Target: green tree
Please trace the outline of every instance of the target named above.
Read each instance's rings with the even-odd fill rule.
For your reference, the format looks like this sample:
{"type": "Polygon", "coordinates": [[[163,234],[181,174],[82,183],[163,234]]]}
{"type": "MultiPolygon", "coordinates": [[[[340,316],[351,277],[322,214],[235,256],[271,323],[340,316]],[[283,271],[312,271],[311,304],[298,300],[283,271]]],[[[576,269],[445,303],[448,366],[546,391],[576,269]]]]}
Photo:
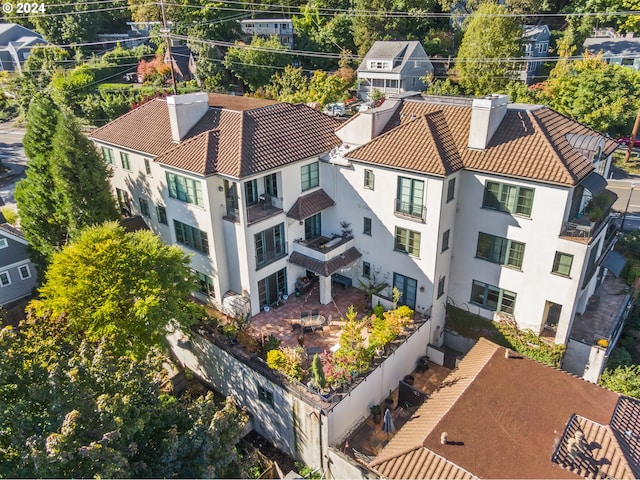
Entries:
{"type": "Polygon", "coordinates": [[[323,106],[329,103],[344,100],[349,94],[348,90],[353,86],[353,76],[344,74],[344,68],[332,74],[319,70],[315,71],[310,79],[303,74],[302,68],[296,68],[289,65],[284,70],[273,75],[269,84],[265,89],[267,96],[282,101],[297,103],[319,102],[323,106]]]}
{"type": "Polygon", "coordinates": [[[420,40],[428,36],[430,30],[434,28],[441,28],[446,26],[446,19],[435,19],[427,14],[437,11],[437,0],[354,0],[353,5],[355,16],[353,20],[353,35],[359,55],[365,55],[376,40],[420,40]],[[409,15],[404,15],[400,12],[409,12],[409,15]]]}
{"type": "Polygon", "coordinates": [[[640,365],[631,365],[629,366],[620,366],[612,370],[608,369],[600,376],[599,383],[602,386],[611,390],[636,398],[640,398],[640,365]]]}
{"type": "Polygon", "coordinates": [[[480,5],[476,12],[468,17],[464,25],[464,34],[456,60],[455,70],[461,86],[469,93],[476,95],[481,95],[503,91],[507,84],[518,76],[518,67],[512,58],[522,56],[522,28],[518,21],[515,17],[499,16],[508,13],[506,7],[489,1],[480,5]]]}
{"type": "Polygon", "coordinates": [[[268,84],[271,77],[279,68],[282,68],[289,63],[291,59],[290,55],[278,53],[287,49],[280,42],[276,36],[267,39],[263,39],[259,37],[254,37],[249,46],[241,46],[238,44],[234,47],[229,48],[224,60],[224,65],[247,86],[253,91],[268,84]]]}
{"type": "Polygon", "coordinates": [[[27,127],[23,141],[25,153],[29,161],[26,178],[17,183],[15,191],[15,197],[18,209],[22,229],[30,244],[33,260],[43,269],[47,262],[47,258],[52,252],[56,246],[62,244],[66,237],[64,226],[59,222],[55,221],[57,208],[57,202],[54,195],[55,185],[49,156],[52,149],[54,136],[60,111],[48,95],[37,95],[32,102],[27,118],[27,127]]]}
{"type": "Polygon", "coordinates": [[[229,399],[221,406],[210,393],[198,398],[184,396],[178,399],[161,391],[166,378],[162,373],[165,359],[155,351],[140,360],[113,355],[107,338],[97,343],[69,341],[66,319],[59,317],[30,317],[18,329],[6,327],[0,331],[0,430],[0,477],[27,478],[165,478],[240,477],[241,458],[236,447],[248,416],[229,399]]]}
{"type": "Polygon", "coordinates": [[[606,64],[600,56],[585,55],[582,60],[569,62],[560,62],[552,71],[548,80],[541,85],[537,100],[570,117],[595,129],[614,135],[628,135],[631,131],[637,112],[640,107],[640,72],[617,65],[606,64]]]}
{"type": "Polygon", "coordinates": [[[17,184],[15,196],[24,233],[34,253],[34,259],[43,270],[52,254],[68,242],[69,238],[87,226],[118,218],[115,202],[110,194],[107,166],[93,145],[82,132],[78,123],[71,113],[59,110],[49,96],[38,96],[30,109],[25,137],[25,152],[30,161],[26,178],[17,184]]]}
{"type": "Polygon", "coordinates": [[[116,353],[133,355],[142,359],[152,346],[166,346],[166,334],[177,327],[189,332],[189,326],[204,316],[201,308],[187,300],[197,285],[189,267],[189,259],[179,247],[165,245],[160,238],[148,231],[128,233],[115,222],[108,222],[103,225],[87,228],[75,240],[53,256],[44,285],[40,289],[41,300],[33,303],[42,314],[49,311],[53,315],[65,315],[68,320],[70,334],[96,341],[104,337],[109,338],[116,353]]]}

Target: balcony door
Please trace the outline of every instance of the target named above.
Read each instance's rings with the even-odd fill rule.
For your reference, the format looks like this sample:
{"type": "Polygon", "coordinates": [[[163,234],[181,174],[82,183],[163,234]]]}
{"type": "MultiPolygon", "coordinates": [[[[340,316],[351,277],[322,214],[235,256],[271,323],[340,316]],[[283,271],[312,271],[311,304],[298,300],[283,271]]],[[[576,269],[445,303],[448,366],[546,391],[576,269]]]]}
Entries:
{"type": "Polygon", "coordinates": [[[321,235],[321,213],[317,213],[317,214],[305,219],[305,240],[310,240],[316,237],[321,235]]]}
{"type": "Polygon", "coordinates": [[[259,281],[258,284],[259,299],[261,308],[265,306],[269,306],[276,303],[281,296],[287,293],[286,284],[287,286],[286,275],[286,268],[284,268],[259,281]]]}

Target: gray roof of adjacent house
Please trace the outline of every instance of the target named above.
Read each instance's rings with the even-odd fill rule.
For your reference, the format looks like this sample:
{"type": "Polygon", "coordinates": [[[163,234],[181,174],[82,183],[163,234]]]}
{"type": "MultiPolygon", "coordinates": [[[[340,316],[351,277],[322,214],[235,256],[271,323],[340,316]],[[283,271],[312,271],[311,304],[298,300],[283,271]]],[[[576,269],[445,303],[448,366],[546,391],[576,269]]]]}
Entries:
{"type": "Polygon", "coordinates": [[[0,70],[14,70],[18,68],[17,62],[23,63],[24,56],[16,58],[16,54],[21,50],[27,50],[36,45],[47,43],[39,34],[20,25],[13,23],[0,23],[0,70]]]}
{"type": "Polygon", "coordinates": [[[593,53],[603,52],[605,56],[627,57],[640,56],[640,38],[636,38],[618,37],[614,38],[602,37],[596,38],[592,37],[586,39],[583,44],[583,48],[593,53]]]}
{"type": "Polygon", "coordinates": [[[534,41],[532,42],[538,41],[539,37],[547,36],[547,40],[550,33],[547,25],[524,25],[523,39],[526,41],[534,41]]]}
{"type": "MultiPolygon", "coordinates": [[[[359,72],[368,71],[368,62],[372,60],[393,61],[393,69],[384,71],[400,72],[406,67],[409,59],[415,60],[418,58],[428,61],[430,60],[419,41],[376,41],[367,53],[364,59],[358,69],[359,72]]],[[[370,70],[378,72],[381,70],[370,70]]]]}

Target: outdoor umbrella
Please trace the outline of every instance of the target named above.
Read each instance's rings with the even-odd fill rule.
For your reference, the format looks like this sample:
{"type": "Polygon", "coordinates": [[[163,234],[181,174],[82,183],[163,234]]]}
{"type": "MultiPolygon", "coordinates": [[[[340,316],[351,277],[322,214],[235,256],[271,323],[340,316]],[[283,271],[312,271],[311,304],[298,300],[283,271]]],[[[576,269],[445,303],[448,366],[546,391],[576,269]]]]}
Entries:
{"type": "Polygon", "coordinates": [[[389,438],[389,434],[394,432],[395,430],[394,422],[393,421],[390,410],[387,408],[385,412],[382,427],[383,432],[387,433],[387,439],[389,438]]]}

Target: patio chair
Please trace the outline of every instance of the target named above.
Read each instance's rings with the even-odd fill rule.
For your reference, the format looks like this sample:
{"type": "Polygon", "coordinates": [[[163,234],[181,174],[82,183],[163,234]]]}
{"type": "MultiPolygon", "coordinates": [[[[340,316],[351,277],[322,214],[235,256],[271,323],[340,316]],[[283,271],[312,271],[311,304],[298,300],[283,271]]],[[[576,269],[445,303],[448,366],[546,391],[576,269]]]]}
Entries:
{"type": "Polygon", "coordinates": [[[302,313],[301,311],[301,314],[300,318],[303,319],[307,319],[309,316],[309,312],[307,311],[303,311],[302,313]]]}
{"type": "Polygon", "coordinates": [[[327,319],[326,323],[322,326],[322,334],[329,333],[333,330],[340,330],[340,326],[335,323],[332,319],[332,315],[330,314],[327,318],[327,319]]]}
{"type": "Polygon", "coordinates": [[[319,311],[317,310],[312,310],[311,312],[311,316],[313,317],[317,317],[319,315],[319,311]]]}

